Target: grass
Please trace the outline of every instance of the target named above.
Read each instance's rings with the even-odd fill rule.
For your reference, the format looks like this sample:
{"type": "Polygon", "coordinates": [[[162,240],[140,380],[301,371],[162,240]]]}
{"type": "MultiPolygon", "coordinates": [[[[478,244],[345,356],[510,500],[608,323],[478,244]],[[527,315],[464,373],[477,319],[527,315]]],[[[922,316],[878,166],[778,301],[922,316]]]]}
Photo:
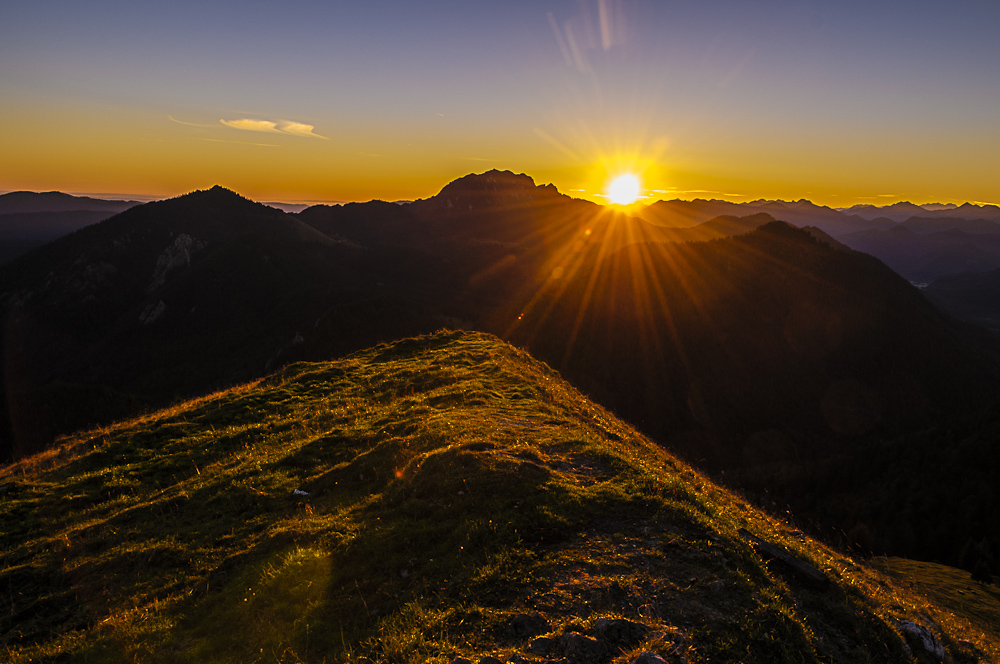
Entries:
{"type": "MultiPolygon", "coordinates": [[[[1000,622],[1000,589],[994,584],[983,584],[972,581],[968,571],[934,563],[923,562],[894,557],[876,559],[876,566],[895,580],[919,595],[926,597],[946,610],[966,617],[974,628],[978,629],[985,635],[995,633],[1000,622]]],[[[984,636],[979,639],[989,638],[984,636]]]]}
{"type": "Polygon", "coordinates": [[[936,632],[957,661],[971,654],[997,661],[998,635],[902,582],[824,547],[714,485],[581,395],[544,364],[486,334],[443,332],[374,348],[333,362],[292,365],[276,376],[133,420],[65,439],[57,448],[0,470],[0,630],[4,655],[11,662],[448,662],[455,656],[526,654],[527,636],[510,634],[511,619],[520,614],[539,614],[554,638],[569,630],[597,636],[600,619],[624,617],[648,625],[645,639],[602,658],[619,663],[645,648],[694,661],[911,661],[899,620],[915,620],[936,632]],[[834,582],[826,591],[809,587],[777,564],[763,561],[736,532],[740,527],[785,547],[824,571],[834,582]]]}

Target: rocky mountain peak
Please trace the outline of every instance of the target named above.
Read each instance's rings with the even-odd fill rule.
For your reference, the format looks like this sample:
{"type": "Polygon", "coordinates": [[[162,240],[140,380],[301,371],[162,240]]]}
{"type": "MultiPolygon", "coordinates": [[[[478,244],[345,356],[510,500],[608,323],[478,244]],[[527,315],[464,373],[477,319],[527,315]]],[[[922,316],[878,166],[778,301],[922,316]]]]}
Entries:
{"type": "Polygon", "coordinates": [[[525,174],[516,174],[510,171],[502,171],[494,169],[481,174],[471,174],[455,180],[447,185],[432,199],[442,204],[448,212],[465,212],[491,207],[517,207],[534,202],[541,198],[546,198],[560,195],[553,185],[538,186],[531,177],[525,174]]]}

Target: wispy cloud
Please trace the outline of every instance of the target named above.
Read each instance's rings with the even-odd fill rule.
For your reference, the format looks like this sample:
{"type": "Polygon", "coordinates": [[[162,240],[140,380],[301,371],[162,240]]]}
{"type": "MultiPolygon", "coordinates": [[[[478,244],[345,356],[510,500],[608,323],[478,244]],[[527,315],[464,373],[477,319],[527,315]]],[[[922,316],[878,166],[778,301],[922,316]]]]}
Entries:
{"type": "Polygon", "coordinates": [[[188,122],[176,119],[172,116],[168,115],[168,119],[175,123],[187,126],[206,128],[213,128],[217,125],[208,125],[196,123],[188,122]]]}
{"type": "Polygon", "coordinates": [[[261,132],[283,134],[328,140],[328,138],[314,132],[314,126],[307,124],[293,121],[281,120],[276,121],[248,119],[247,118],[232,120],[220,119],[221,124],[237,129],[261,132]]]}
{"type": "Polygon", "coordinates": [[[199,138],[198,140],[206,141],[211,142],[224,143],[255,146],[266,147],[281,147],[275,144],[270,144],[256,143],[241,141],[235,141],[218,139],[204,138],[199,138]]]}

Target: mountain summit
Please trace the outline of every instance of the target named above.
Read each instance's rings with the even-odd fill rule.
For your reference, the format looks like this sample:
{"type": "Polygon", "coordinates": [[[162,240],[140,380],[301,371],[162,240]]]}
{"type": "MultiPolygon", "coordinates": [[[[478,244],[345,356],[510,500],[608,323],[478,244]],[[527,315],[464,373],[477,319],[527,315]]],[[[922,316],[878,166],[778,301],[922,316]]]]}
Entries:
{"type": "Polygon", "coordinates": [[[502,171],[493,169],[482,174],[471,174],[455,180],[444,187],[434,198],[443,202],[449,209],[456,208],[463,211],[476,209],[515,206],[532,202],[540,198],[556,196],[560,194],[553,185],[538,186],[531,177],[525,174],[515,174],[510,171],[502,171]]]}

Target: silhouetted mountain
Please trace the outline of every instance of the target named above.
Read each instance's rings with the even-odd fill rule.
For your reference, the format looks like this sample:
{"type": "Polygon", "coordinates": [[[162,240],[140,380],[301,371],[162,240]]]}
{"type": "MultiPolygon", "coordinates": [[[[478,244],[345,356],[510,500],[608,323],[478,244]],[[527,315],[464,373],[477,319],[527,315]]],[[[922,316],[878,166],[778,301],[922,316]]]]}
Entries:
{"type": "Polygon", "coordinates": [[[874,223],[844,214],[826,206],[818,206],[807,200],[803,199],[795,202],[761,200],[740,204],[745,209],[766,212],[772,215],[776,220],[783,221],[795,226],[811,225],[819,228],[832,235],[838,235],[860,227],[870,227],[874,223]]]}
{"type": "Polygon", "coordinates": [[[637,215],[651,223],[670,228],[690,228],[720,216],[740,216],[743,212],[738,204],[719,200],[696,199],[691,201],[678,200],[662,201],[657,201],[640,210],[637,215]]]}
{"type": "Polygon", "coordinates": [[[69,195],[61,192],[46,192],[42,193],[23,191],[18,191],[0,195],[0,215],[18,213],[53,212],[94,211],[118,213],[140,204],[136,201],[118,200],[107,200],[69,195]]]}
{"type": "Polygon", "coordinates": [[[413,248],[434,253],[440,252],[442,243],[501,243],[524,244],[534,240],[541,219],[571,208],[579,215],[583,209],[592,215],[600,206],[563,196],[551,185],[538,186],[526,175],[494,170],[483,174],[466,176],[446,185],[439,194],[428,199],[402,204],[374,201],[362,204],[324,205],[313,206],[299,213],[299,218],[328,235],[371,247],[398,247],[413,248]]]}
{"type": "Polygon", "coordinates": [[[837,250],[846,251],[853,251],[850,247],[835,239],[827,233],[820,229],[812,226],[805,226],[801,229],[808,233],[818,241],[837,250]]]}
{"type": "Polygon", "coordinates": [[[860,217],[867,220],[873,220],[879,218],[886,218],[898,223],[914,216],[926,215],[930,209],[906,201],[884,206],[878,206],[867,204],[860,204],[839,210],[846,214],[860,217]]]}
{"type": "Polygon", "coordinates": [[[7,324],[4,337],[4,376],[12,424],[19,449],[31,449],[61,430],[109,418],[95,409],[70,411],[53,406],[64,401],[60,393],[92,391],[127,395],[107,409],[115,416],[135,401],[157,403],[259,376],[288,348],[309,338],[318,321],[331,318],[340,334],[329,346],[343,352],[366,344],[373,338],[406,335],[419,314],[398,315],[397,295],[379,285],[380,276],[359,248],[335,241],[293,217],[217,187],[170,200],[143,205],[47,245],[0,271],[0,304],[7,324]]]}
{"type": "Polygon", "coordinates": [[[758,213],[741,217],[737,217],[729,215],[720,216],[690,228],[673,228],[663,231],[663,239],[675,242],[702,241],[746,233],[775,220],[772,216],[766,213],[758,213]]]}
{"type": "Polygon", "coordinates": [[[110,201],[69,195],[58,192],[37,193],[31,192],[13,192],[0,196],[0,263],[6,262],[50,241],[84,227],[101,221],[138,204],[134,201],[110,201]]]}
{"type": "Polygon", "coordinates": [[[694,226],[719,216],[730,216],[741,217],[766,213],[775,219],[797,226],[814,226],[833,236],[873,228],[886,228],[895,224],[887,219],[868,220],[803,200],[793,202],[760,200],[738,204],[715,200],[707,201],[698,199],[693,201],[659,201],[648,206],[637,215],[653,224],[675,228],[685,228],[694,226]]]}
{"type": "MultiPolygon", "coordinates": [[[[995,367],[979,365],[976,354],[962,343],[962,332],[940,314],[913,287],[876,260],[859,253],[839,251],[786,224],[774,222],[746,235],[704,243],[632,245],[582,269],[561,291],[551,293],[529,309],[511,335],[597,396],[664,441],[680,440],[692,429],[706,430],[716,440],[743,439],[775,429],[799,441],[814,441],[816,436],[853,435],[877,430],[896,431],[963,402],[965,386],[973,392],[996,377],[995,367]]],[[[703,449],[704,439],[684,453],[704,457],[723,468],[733,449],[703,449]]]]}
{"type": "Polygon", "coordinates": [[[526,295],[569,263],[574,243],[593,237],[617,246],[650,238],[635,227],[649,225],[616,215],[599,206],[560,195],[552,186],[535,186],[528,176],[492,172],[455,181],[433,198],[404,205],[377,202],[310,208],[297,217],[253,202],[218,187],[135,208],[41,248],[0,271],[0,311],[7,322],[4,373],[14,435],[6,449],[32,450],[58,433],[120,416],[139,403],[160,404],[175,398],[253,378],[287,360],[329,357],[385,340],[445,326],[487,326],[487,320],[506,315],[526,295]]]}
{"type": "Polygon", "coordinates": [[[950,210],[943,210],[939,211],[940,216],[950,216],[968,219],[983,219],[1000,220],[1000,206],[994,205],[978,205],[970,203],[965,203],[950,210]]]}
{"type": "Polygon", "coordinates": [[[532,178],[524,174],[515,174],[509,171],[499,171],[495,169],[479,175],[471,174],[455,180],[445,186],[438,195],[423,202],[424,207],[429,207],[439,214],[458,214],[467,212],[487,210],[491,212],[534,207],[547,200],[564,199],[568,198],[559,193],[553,185],[536,185],[532,178]]]}
{"type": "Polygon", "coordinates": [[[788,222],[800,227],[811,226],[819,228],[833,237],[839,237],[848,233],[872,228],[887,229],[894,227],[895,222],[883,217],[868,220],[852,215],[842,215],[838,217],[826,212],[823,216],[812,220],[808,214],[799,215],[791,221],[782,218],[791,215],[775,215],[776,219],[788,222]]]}
{"type": "Polygon", "coordinates": [[[437,196],[400,205],[380,202],[308,208],[298,217],[331,236],[371,250],[392,278],[432,296],[445,322],[484,329],[500,330],[520,312],[520,307],[547,283],[563,279],[579,267],[592,250],[609,251],[636,242],[668,240],[666,230],[605,207],[559,194],[551,185],[536,185],[529,176],[494,170],[480,175],[467,176],[445,186],[437,196]]]}
{"type": "Polygon", "coordinates": [[[759,200],[742,203],[697,199],[692,201],[673,200],[655,202],[638,212],[638,216],[651,223],[669,228],[690,228],[720,216],[740,217],[763,213],[796,226],[813,226],[834,237],[873,229],[890,230],[898,224],[905,223],[909,229],[919,233],[927,233],[955,229],[976,233],[1000,233],[1000,209],[996,206],[980,206],[967,203],[961,206],[934,204],[924,207],[904,202],[882,207],[863,205],[837,210],[824,206],[818,206],[807,200],[792,201],[759,200]]]}
{"type": "Polygon", "coordinates": [[[970,219],[983,219],[1000,220],[1000,207],[993,205],[979,205],[968,203],[958,206],[951,204],[936,204],[918,205],[907,202],[900,202],[886,206],[858,205],[842,209],[844,213],[858,216],[869,220],[881,217],[890,219],[896,222],[902,222],[914,216],[921,217],[933,216],[938,217],[950,217],[970,219]]]}
{"type": "Polygon", "coordinates": [[[456,180],[430,199],[402,205],[378,202],[309,208],[296,217],[247,200],[221,188],[141,206],[40,249],[0,273],[0,304],[9,322],[4,344],[7,360],[4,371],[17,443],[8,448],[31,449],[63,431],[119,416],[142,403],[154,404],[252,378],[283,361],[328,357],[381,340],[449,325],[503,331],[538,292],[569,277],[594,257],[639,242],[715,237],[756,227],[771,218],[719,219],[692,230],[684,237],[600,206],[563,196],[550,186],[537,186],[528,176],[495,171],[456,180]]]}

